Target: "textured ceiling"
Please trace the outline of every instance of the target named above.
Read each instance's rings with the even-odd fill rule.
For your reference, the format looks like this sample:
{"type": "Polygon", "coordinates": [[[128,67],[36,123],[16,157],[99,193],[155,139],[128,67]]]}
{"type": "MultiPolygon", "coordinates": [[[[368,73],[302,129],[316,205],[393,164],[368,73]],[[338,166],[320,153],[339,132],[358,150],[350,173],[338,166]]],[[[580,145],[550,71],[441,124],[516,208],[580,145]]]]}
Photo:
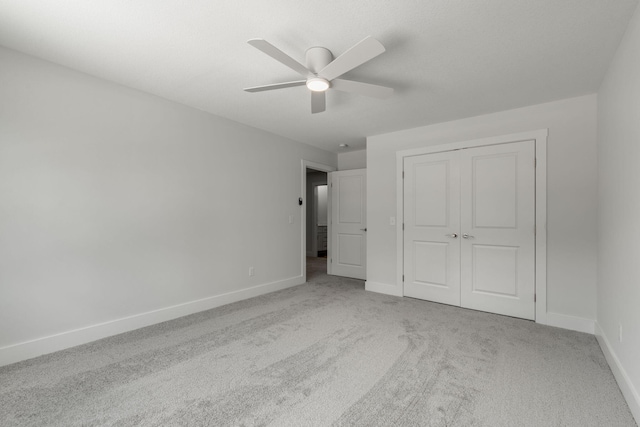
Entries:
{"type": "Polygon", "coordinates": [[[337,152],[339,143],[348,143],[352,149],[364,148],[367,136],[596,92],[638,0],[373,0],[369,1],[243,0],[122,0],[102,1],[0,0],[0,45],[26,53],[327,150],[337,152]],[[243,87],[300,79],[299,75],[246,43],[249,38],[264,38],[303,63],[305,50],[312,46],[325,46],[337,56],[369,34],[382,42],[388,51],[343,77],[396,88],[393,98],[380,100],[334,91],[327,93],[327,112],[311,115],[310,96],[305,86],[260,93],[244,93],[243,87]]]}

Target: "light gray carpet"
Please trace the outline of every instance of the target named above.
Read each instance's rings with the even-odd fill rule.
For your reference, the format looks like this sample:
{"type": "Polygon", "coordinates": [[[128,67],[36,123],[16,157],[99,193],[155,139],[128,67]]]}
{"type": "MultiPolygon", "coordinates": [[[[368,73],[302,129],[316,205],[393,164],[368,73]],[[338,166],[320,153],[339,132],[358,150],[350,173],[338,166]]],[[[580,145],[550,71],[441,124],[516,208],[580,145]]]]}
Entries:
{"type": "Polygon", "coordinates": [[[0,369],[0,425],[5,426],[193,426],[258,425],[291,426],[323,425],[350,426],[635,426],[634,422],[594,337],[521,320],[415,300],[365,292],[362,281],[325,276],[313,258],[309,273],[310,283],[12,365],[0,369]]]}

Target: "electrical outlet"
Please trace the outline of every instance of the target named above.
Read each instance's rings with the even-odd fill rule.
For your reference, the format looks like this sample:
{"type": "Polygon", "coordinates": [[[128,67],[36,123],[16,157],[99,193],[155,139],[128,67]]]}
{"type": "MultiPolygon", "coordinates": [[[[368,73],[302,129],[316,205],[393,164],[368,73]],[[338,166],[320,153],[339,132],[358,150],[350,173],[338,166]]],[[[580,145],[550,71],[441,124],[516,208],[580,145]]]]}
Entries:
{"type": "Polygon", "coordinates": [[[623,338],[622,325],[623,324],[619,323],[619,342],[622,343],[623,338]]]}
{"type": "Polygon", "coordinates": [[[249,276],[254,276],[254,267],[249,267],[249,276]]]}

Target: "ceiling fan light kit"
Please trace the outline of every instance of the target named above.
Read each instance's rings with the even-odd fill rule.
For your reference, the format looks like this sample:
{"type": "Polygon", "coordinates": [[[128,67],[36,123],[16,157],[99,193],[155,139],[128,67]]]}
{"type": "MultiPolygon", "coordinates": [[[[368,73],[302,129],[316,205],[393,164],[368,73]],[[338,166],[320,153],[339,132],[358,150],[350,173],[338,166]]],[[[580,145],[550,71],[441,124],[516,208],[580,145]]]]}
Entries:
{"type": "Polygon", "coordinates": [[[315,77],[311,78],[306,81],[306,85],[309,90],[316,92],[323,92],[327,90],[330,86],[330,83],[325,79],[318,77],[315,77]]]}
{"type": "Polygon", "coordinates": [[[385,49],[381,43],[372,37],[367,37],[334,60],[332,52],[323,47],[311,47],[306,52],[306,66],[300,63],[263,39],[250,39],[248,43],[300,74],[306,79],[288,82],[244,88],[248,92],[258,92],[298,86],[306,86],[311,92],[311,106],[312,113],[318,113],[326,110],[326,101],[325,92],[330,88],[345,92],[383,99],[390,97],[393,93],[393,88],[337,78],[383,53],[385,49]]]}

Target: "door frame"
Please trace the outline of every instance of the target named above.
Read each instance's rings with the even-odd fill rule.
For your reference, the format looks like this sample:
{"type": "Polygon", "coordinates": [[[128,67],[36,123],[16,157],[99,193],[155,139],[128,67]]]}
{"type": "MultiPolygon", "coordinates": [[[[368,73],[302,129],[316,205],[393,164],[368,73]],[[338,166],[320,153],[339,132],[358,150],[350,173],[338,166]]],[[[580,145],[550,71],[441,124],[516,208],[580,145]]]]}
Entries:
{"type": "MultiPolygon", "coordinates": [[[[328,173],[336,171],[336,167],[301,159],[301,195],[303,202],[300,206],[301,238],[301,275],[304,283],[307,281],[306,266],[306,258],[307,254],[306,247],[306,214],[307,204],[309,200],[309,196],[306,191],[307,189],[307,169],[310,169],[328,173]]],[[[327,257],[327,272],[331,274],[330,267],[330,240],[328,240],[327,257]]],[[[331,208],[331,202],[330,198],[331,190],[330,185],[328,185],[328,204],[327,208],[329,213],[331,208]]],[[[331,225],[331,221],[328,221],[327,229],[328,235],[328,239],[330,239],[331,225]]],[[[327,176],[327,184],[329,184],[329,176],[327,176]]]]}
{"type": "MultiPolygon", "coordinates": [[[[547,149],[548,129],[540,129],[540,130],[469,140],[429,146],[413,149],[398,151],[396,155],[396,191],[399,196],[397,197],[396,216],[400,222],[404,220],[404,161],[406,157],[492,145],[534,140],[536,165],[535,174],[535,218],[536,222],[535,255],[535,323],[547,324],[547,190],[547,149]]],[[[404,295],[403,271],[404,267],[404,235],[403,224],[399,224],[396,229],[397,265],[396,269],[397,273],[396,281],[402,297],[404,295]]]]}

